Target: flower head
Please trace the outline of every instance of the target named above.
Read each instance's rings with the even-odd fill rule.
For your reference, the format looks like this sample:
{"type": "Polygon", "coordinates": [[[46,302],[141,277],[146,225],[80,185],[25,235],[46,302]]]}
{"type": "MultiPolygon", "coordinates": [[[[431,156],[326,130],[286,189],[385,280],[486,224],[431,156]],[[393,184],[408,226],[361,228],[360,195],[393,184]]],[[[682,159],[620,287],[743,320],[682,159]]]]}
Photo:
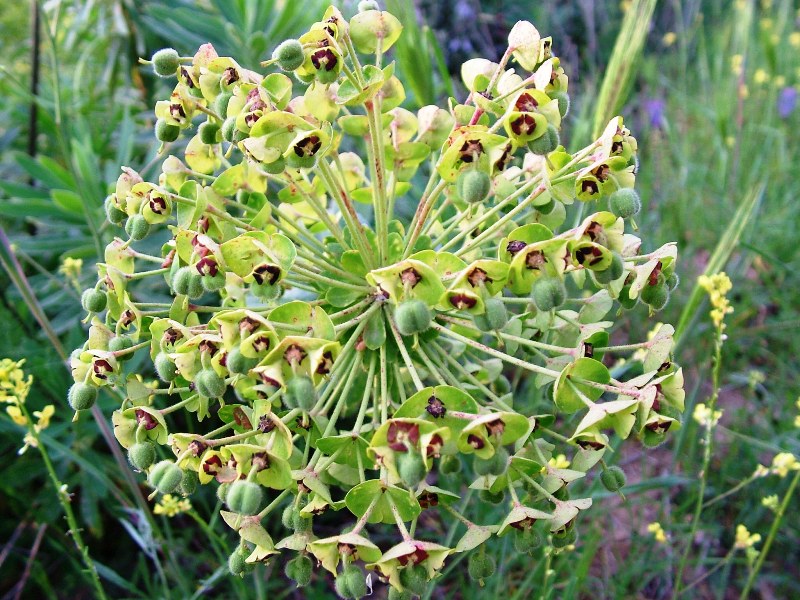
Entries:
{"type": "Polygon", "coordinates": [[[773,459],[771,467],[771,473],[776,474],[783,478],[791,471],[795,471],[800,470],[800,463],[792,453],[783,452],[777,454],[773,459]]]}
{"type": "Polygon", "coordinates": [[[693,414],[693,419],[699,424],[704,427],[713,427],[719,420],[722,415],[722,410],[713,410],[703,403],[698,403],[695,407],[693,414]]]}
{"type": "Polygon", "coordinates": [[[736,530],[735,548],[740,549],[746,549],[752,547],[761,541],[761,535],[757,533],[751,534],[743,524],[738,524],[736,530]]]}
{"type": "Polygon", "coordinates": [[[667,541],[667,537],[665,532],[663,528],[659,522],[654,522],[647,525],[648,532],[652,534],[656,541],[661,544],[665,544],[667,541]]]}
{"type": "Polygon", "coordinates": [[[732,288],[732,282],[724,271],[710,276],[703,275],[698,278],[698,284],[708,293],[712,306],[710,313],[711,318],[715,325],[715,327],[721,331],[725,328],[723,321],[726,315],[733,312],[733,307],[731,307],[727,295],[732,288]]]}
{"type": "Polygon", "coordinates": [[[170,494],[166,494],[161,498],[160,502],[155,505],[154,510],[154,514],[164,515],[171,518],[181,513],[189,511],[192,507],[189,498],[179,498],[170,494]]]}

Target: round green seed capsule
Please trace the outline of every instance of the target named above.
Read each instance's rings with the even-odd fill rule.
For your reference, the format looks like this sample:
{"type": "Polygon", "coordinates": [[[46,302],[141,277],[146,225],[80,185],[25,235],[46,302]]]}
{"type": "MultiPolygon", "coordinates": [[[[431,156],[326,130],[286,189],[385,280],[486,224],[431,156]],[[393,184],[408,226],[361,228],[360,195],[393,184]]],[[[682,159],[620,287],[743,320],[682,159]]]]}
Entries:
{"type": "Polygon", "coordinates": [[[404,336],[408,336],[424,332],[429,328],[432,318],[431,312],[427,305],[422,301],[418,299],[411,299],[398,304],[395,310],[395,318],[399,332],[404,336]]]}
{"type": "Polygon", "coordinates": [[[666,284],[671,292],[676,289],[680,282],[680,276],[674,272],[668,276],[666,280],[666,284]]]}
{"type": "Polygon", "coordinates": [[[248,570],[248,566],[246,562],[247,555],[242,548],[238,548],[229,556],[228,563],[228,567],[231,574],[235,576],[241,576],[248,570]]]}
{"type": "Polygon", "coordinates": [[[414,594],[419,595],[424,594],[427,586],[428,578],[427,570],[424,566],[418,565],[409,565],[399,571],[400,581],[403,586],[414,594]]]}
{"type": "Polygon", "coordinates": [[[476,581],[480,581],[493,575],[495,571],[496,567],[494,559],[489,555],[483,552],[478,551],[471,554],[468,563],[468,571],[470,578],[476,581]]]}
{"type": "Polygon", "coordinates": [[[410,591],[406,590],[401,591],[393,587],[390,587],[387,598],[387,600],[412,600],[413,595],[410,591]]]}
{"type": "Polygon", "coordinates": [[[618,279],[622,276],[624,270],[624,266],[622,258],[620,254],[616,252],[611,253],[612,258],[611,262],[605,270],[601,271],[593,271],[594,276],[598,283],[607,284],[618,279]]]}
{"type": "Polygon", "coordinates": [[[669,297],[669,290],[665,282],[660,281],[655,285],[645,285],[641,292],[641,297],[642,301],[649,305],[655,311],[661,310],[668,303],[669,297]]]}
{"type": "Polygon", "coordinates": [[[104,207],[107,219],[111,224],[120,225],[127,218],[127,214],[116,206],[114,195],[109,195],[104,202],[104,207]]]}
{"type": "Polygon", "coordinates": [[[509,455],[505,448],[499,447],[491,458],[485,459],[476,458],[474,464],[475,471],[479,475],[495,475],[499,476],[505,472],[508,466],[508,461],[509,455]]]}
{"type": "Polygon", "coordinates": [[[96,313],[102,312],[107,307],[107,298],[106,293],[95,288],[89,288],[83,292],[81,299],[81,303],[84,309],[89,312],[96,313]]]}
{"type": "Polygon", "coordinates": [[[175,294],[182,295],[188,295],[191,275],[191,267],[185,266],[178,269],[175,273],[172,279],[172,287],[175,294]]]}
{"type": "Polygon", "coordinates": [[[223,120],[227,118],[227,110],[230,99],[233,97],[233,93],[229,91],[224,91],[219,94],[214,101],[213,107],[216,114],[220,116],[223,120]]]}
{"type": "Polygon", "coordinates": [[[538,155],[546,155],[554,151],[560,144],[560,136],[558,131],[552,124],[548,124],[547,130],[544,135],[528,142],[528,148],[531,153],[538,155]]]}
{"type": "Polygon", "coordinates": [[[136,469],[140,471],[144,471],[154,464],[156,459],[156,450],[154,445],[150,442],[137,442],[128,449],[128,458],[131,465],[136,469]]]}
{"type": "Polygon", "coordinates": [[[301,554],[288,562],[285,569],[285,574],[287,578],[295,582],[297,587],[304,587],[310,583],[313,569],[312,561],[307,555],[301,554]]]}
{"type": "Polygon", "coordinates": [[[191,470],[185,470],[178,489],[179,493],[183,496],[190,496],[196,491],[199,483],[199,478],[196,472],[191,470]]]}
{"type": "Polygon", "coordinates": [[[365,12],[371,10],[380,10],[378,3],[374,0],[361,0],[358,4],[358,13],[365,12]]]}
{"type": "Polygon", "coordinates": [[[514,537],[514,546],[517,551],[521,553],[528,553],[532,552],[538,548],[543,544],[544,539],[541,533],[537,530],[532,528],[524,529],[516,529],[514,537]]]}
{"type": "Polygon", "coordinates": [[[637,214],[641,208],[641,201],[637,192],[632,188],[621,188],[614,192],[609,198],[609,209],[616,215],[623,218],[628,218],[637,214]]]}
{"type": "Polygon", "coordinates": [[[153,466],[149,473],[148,480],[149,485],[162,494],[170,494],[176,491],[183,477],[183,473],[179,466],[170,460],[163,460],[153,466]]]}
{"type": "Polygon", "coordinates": [[[273,59],[277,61],[278,66],[285,71],[294,71],[304,64],[305,58],[302,45],[297,39],[288,39],[283,42],[277,47],[273,53],[273,59]]]}
{"type": "Polygon", "coordinates": [[[397,468],[398,474],[404,483],[410,488],[415,488],[425,477],[427,473],[427,468],[425,462],[420,453],[412,449],[397,456],[397,468]]]}
{"type": "Polygon", "coordinates": [[[156,52],[152,57],[153,71],[160,77],[170,77],[175,76],[180,64],[180,57],[176,50],[172,48],[165,48],[156,52]]]}
{"type": "Polygon", "coordinates": [[[602,471],[600,479],[602,484],[608,491],[615,492],[626,486],[626,477],[624,472],[619,466],[612,466],[602,471]]]}
{"type": "Polygon", "coordinates": [[[508,312],[504,302],[499,298],[488,298],[484,301],[485,311],[483,315],[475,315],[474,320],[477,327],[483,331],[493,331],[502,329],[508,323],[508,312]]]}
{"type": "Polygon", "coordinates": [[[491,180],[489,176],[482,171],[475,169],[468,169],[460,173],[456,181],[456,188],[459,195],[463,200],[469,203],[477,203],[486,199],[491,189],[491,180]]]}
{"type": "Polygon", "coordinates": [[[461,459],[457,456],[443,456],[439,464],[439,470],[441,473],[446,475],[459,473],[462,469],[461,459]]]}
{"type": "Polygon", "coordinates": [[[553,534],[551,542],[554,548],[564,548],[575,543],[577,540],[577,531],[573,526],[562,533],[553,534]]]}
{"type": "Polygon", "coordinates": [[[570,107],[570,98],[568,92],[558,91],[554,91],[548,93],[551,99],[556,99],[558,102],[559,111],[562,118],[568,114],[570,107]]]}
{"type": "Polygon", "coordinates": [[[95,404],[98,394],[98,388],[94,386],[81,382],[75,382],[70,388],[68,392],[68,401],[72,409],[77,411],[90,409],[95,404]]]}
{"type": "Polygon", "coordinates": [[[216,275],[203,275],[200,279],[203,290],[207,292],[216,292],[225,287],[226,281],[225,273],[219,270],[216,275]]]}
{"type": "Polygon", "coordinates": [[[226,504],[231,511],[242,515],[249,516],[257,514],[263,505],[264,494],[261,486],[255,482],[244,480],[237,480],[232,483],[226,494],[226,504]]]}
{"type": "Polygon", "coordinates": [[[221,130],[222,140],[229,142],[234,142],[235,134],[237,130],[236,127],[236,121],[235,117],[229,117],[225,119],[222,125],[221,130]]]}
{"type": "Polygon", "coordinates": [[[139,241],[147,237],[150,231],[150,225],[146,220],[144,216],[140,214],[136,214],[128,218],[124,229],[132,241],[139,241]]]}
{"type": "Polygon", "coordinates": [[[226,366],[231,373],[240,374],[245,374],[258,364],[258,359],[245,357],[241,352],[240,347],[234,347],[228,354],[226,360],[226,366]]]}
{"type": "Polygon", "coordinates": [[[219,143],[221,140],[220,125],[216,122],[210,121],[206,121],[199,126],[198,133],[203,144],[212,145],[219,143]]]}
{"type": "Polygon", "coordinates": [[[180,134],[181,129],[177,125],[171,124],[162,118],[160,118],[156,121],[155,128],[155,135],[156,139],[162,142],[167,143],[176,141],[180,134]]]}
{"type": "Polygon", "coordinates": [[[217,489],[216,492],[217,499],[221,502],[225,503],[227,495],[228,490],[230,486],[230,483],[221,483],[217,489]]]}
{"type": "Polygon", "coordinates": [[[159,378],[166,382],[172,382],[177,376],[177,370],[175,365],[166,353],[162,352],[157,354],[154,360],[154,365],[159,378]]]}
{"type": "Polygon", "coordinates": [[[207,398],[219,398],[224,394],[227,386],[224,379],[217,374],[213,369],[209,368],[200,371],[195,377],[194,383],[196,391],[201,395],[207,398]]]}
{"type": "MultiPolygon", "coordinates": [[[[130,336],[123,335],[121,336],[117,335],[109,341],[109,350],[112,352],[121,352],[133,347],[134,343],[130,336]]],[[[134,356],[132,352],[127,352],[129,353],[121,354],[115,358],[120,361],[125,361],[130,359],[134,356]]]]}
{"type": "Polygon", "coordinates": [[[288,408],[300,408],[301,410],[308,411],[315,405],[317,398],[316,391],[313,382],[309,376],[295,376],[287,381],[286,386],[286,390],[284,396],[284,400],[288,408]]]}
{"type": "Polygon", "coordinates": [[[534,303],[539,311],[550,311],[562,305],[566,299],[566,291],[563,283],[560,278],[556,277],[541,276],[533,284],[531,296],[534,303]]]}
{"type": "Polygon", "coordinates": [[[481,501],[486,502],[493,504],[500,504],[504,499],[504,493],[502,492],[493,493],[485,489],[479,490],[479,497],[481,501]]]}

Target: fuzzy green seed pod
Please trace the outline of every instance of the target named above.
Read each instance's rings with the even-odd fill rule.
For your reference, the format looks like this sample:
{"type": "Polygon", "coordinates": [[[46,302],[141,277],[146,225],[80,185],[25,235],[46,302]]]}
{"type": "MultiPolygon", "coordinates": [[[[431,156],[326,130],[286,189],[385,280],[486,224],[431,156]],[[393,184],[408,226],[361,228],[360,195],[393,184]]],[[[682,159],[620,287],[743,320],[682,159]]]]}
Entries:
{"type": "Polygon", "coordinates": [[[107,220],[114,225],[120,225],[127,218],[127,214],[116,206],[114,195],[109,195],[104,202],[104,207],[107,220]]]}
{"type": "Polygon", "coordinates": [[[306,554],[301,554],[288,562],[285,568],[285,574],[287,578],[295,582],[297,587],[304,587],[310,583],[313,569],[312,561],[306,554]]]}
{"type": "Polygon", "coordinates": [[[288,408],[299,408],[305,411],[311,410],[316,402],[317,397],[315,388],[313,382],[309,376],[295,376],[287,381],[284,397],[284,402],[288,408]]]}
{"type": "Polygon", "coordinates": [[[189,280],[191,275],[191,271],[190,267],[185,266],[178,269],[173,276],[171,284],[175,294],[180,295],[187,295],[189,287],[189,280]]]}
{"type": "Polygon", "coordinates": [[[669,275],[666,279],[666,284],[671,292],[676,289],[680,282],[680,278],[677,273],[673,272],[673,273],[669,275]]]}
{"type": "Polygon", "coordinates": [[[593,271],[594,276],[598,283],[607,284],[620,278],[624,271],[624,266],[622,256],[617,252],[612,252],[612,260],[608,267],[602,271],[593,271]]]}
{"type": "Polygon", "coordinates": [[[491,180],[489,176],[482,171],[475,169],[468,169],[460,173],[456,181],[456,188],[459,196],[465,201],[469,203],[476,203],[481,202],[486,199],[491,189],[491,180]]]}
{"type": "Polygon", "coordinates": [[[281,516],[281,521],[283,525],[286,529],[294,529],[294,521],[296,509],[293,503],[289,503],[284,509],[281,516]]]}
{"type": "Polygon", "coordinates": [[[560,136],[558,131],[552,124],[548,124],[545,134],[535,139],[528,142],[528,148],[531,153],[538,155],[546,155],[554,151],[560,144],[560,136]]]}
{"type": "Polygon", "coordinates": [[[632,188],[621,188],[612,193],[609,199],[609,209],[616,215],[623,218],[628,218],[637,214],[641,209],[641,201],[637,192],[632,188]]]}
{"type": "Polygon", "coordinates": [[[146,220],[144,216],[140,214],[136,214],[128,218],[124,229],[132,241],[139,241],[147,237],[150,231],[150,225],[146,220]]]}
{"type": "Polygon", "coordinates": [[[220,126],[217,122],[211,121],[206,121],[199,126],[198,133],[203,144],[212,145],[219,143],[221,140],[220,126]]]}
{"type": "Polygon", "coordinates": [[[288,39],[281,43],[275,50],[272,55],[273,59],[277,61],[278,66],[284,71],[294,71],[304,64],[305,58],[302,45],[297,39],[288,39]]]}
{"type": "Polygon", "coordinates": [[[226,366],[231,373],[240,374],[245,374],[258,364],[258,359],[245,357],[241,352],[240,348],[234,347],[228,354],[226,360],[226,366]]]}
{"type": "Polygon", "coordinates": [[[190,470],[184,470],[182,478],[178,490],[182,496],[190,496],[196,491],[199,483],[199,478],[197,472],[190,470]]]}
{"type": "Polygon", "coordinates": [[[225,273],[219,270],[216,275],[210,275],[210,274],[201,276],[200,280],[203,290],[207,292],[216,292],[225,287],[226,281],[225,273]]]}
{"type": "MultiPolygon", "coordinates": [[[[116,336],[109,341],[109,350],[113,352],[120,352],[128,349],[134,346],[133,340],[128,336],[123,335],[121,336],[116,336]]],[[[133,356],[133,352],[128,353],[117,356],[117,360],[124,361],[131,359],[133,356]]]]}
{"type": "Polygon", "coordinates": [[[415,595],[420,595],[424,594],[427,586],[428,578],[427,570],[424,566],[418,565],[408,565],[400,571],[399,575],[401,584],[415,595]]]}
{"type": "Polygon", "coordinates": [[[521,553],[531,553],[542,545],[544,540],[542,535],[538,530],[531,528],[526,529],[519,529],[515,531],[514,540],[514,546],[517,551],[521,553]]]}
{"type": "Polygon", "coordinates": [[[293,524],[292,528],[294,529],[295,533],[304,533],[310,531],[312,528],[313,523],[313,519],[305,515],[299,510],[295,510],[292,515],[293,519],[293,524]]]}
{"type": "Polygon", "coordinates": [[[149,472],[148,481],[149,485],[162,494],[170,494],[176,491],[183,477],[183,472],[178,465],[166,459],[155,464],[149,472]]]}
{"type": "Polygon", "coordinates": [[[380,10],[378,2],[374,0],[362,0],[358,4],[358,13],[365,12],[371,10],[380,10]]]}
{"type": "Polygon", "coordinates": [[[128,459],[131,465],[136,469],[140,471],[144,471],[154,464],[156,457],[156,452],[154,444],[147,442],[138,442],[132,445],[128,450],[128,459]]]}
{"type": "Polygon", "coordinates": [[[398,473],[403,482],[410,488],[415,488],[425,477],[427,473],[427,468],[424,460],[420,454],[412,449],[406,452],[400,453],[396,460],[398,473]]]}
{"type": "Polygon", "coordinates": [[[631,299],[629,294],[631,288],[630,284],[624,286],[621,290],[618,299],[621,306],[627,310],[631,309],[637,304],[639,299],[638,297],[632,298],[631,299]]]}
{"type": "Polygon", "coordinates": [[[98,388],[88,384],[80,382],[75,382],[70,388],[68,392],[68,401],[72,409],[77,411],[90,409],[95,404],[98,394],[98,388]]]}
{"type": "Polygon", "coordinates": [[[361,569],[355,565],[351,564],[346,566],[336,579],[336,590],[342,598],[357,600],[367,595],[367,589],[366,580],[361,569]]]}
{"type": "Polygon", "coordinates": [[[242,515],[249,516],[257,514],[261,508],[263,504],[264,495],[262,487],[257,483],[245,480],[237,480],[232,483],[226,495],[226,504],[231,511],[242,515]]]}
{"type": "Polygon", "coordinates": [[[156,139],[161,142],[167,143],[176,141],[180,134],[180,127],[169,123],[161,117],[156,122],[154,130],[156,139]]]}
{"type": "Polygon", "coordinates": [[[478,551],[471,554],[468,561],[468,571],[470,578],[476,581],[480,581],[493,575],[496,569],[496,565],[494,559],[489,555],[482,551],[478,551]]]}
{"type": "Polygon", "coordinates": [[[214,101],[213,107],[215,112],[223,119],[227,119],[227,110],[230,99],[233,97],[233,93],[229,91],[224,91],[219,94],[214,101]]]}
{"type": "Polygon", "coordinates": [[[503,501],[505,496],[502,491],[495,493],[493,493],[485,489],[479,490],[479,499],[484,502],[487,502],[493,504],[499,504],[503,501]]]}
{"type": "Polygon", "coordinates": [[[602,484],[608,491],[615,492],[626,486],[626,476],[623,470],[617,466],[612,466],[602,471],[600,479],[602,484]]]}
{"type": "Polygon", "coordinates": [[[416,299],[411,299],[398,304],[395,310],[395,318],[399,332],[404,336],[408,336],[424,332],[429,328],[432,318],[431,312],[427,305],[422,300],[416,299]]]}
{"type": "Polygon", "coordinates": [[[642,289],[641,296],[642,301],[649,305],[654,311],[659,311],[669,302],[669,290],[665,282],[660,281],[655,285],[647,285],[642,289]]]}
{"type": "Polygon", "coordinates": [[[227,117],[221,127],[221,134],[224,141],[230,142],[234,141],[235,134],[237,130],[236,127],[236,117],[227,117]]]}
{"type": "Polygon", "coordinates": [[[439,471],[443,474],[449,475],[450,474],[456,474],[462,471],[462,464],[460,458],[457,456],[443,456],[439,464],[439,471]]]}
{"type": "Polygon", "coordinates": [[[162,352],[157,354],[154,360],[155,369],[159,377],[165,382],[172,382],[177,376],[177,370],[175,365],[166,353],[162,352]]]}
{"type": "Polygon", "coordinates": [[[499,447],[491,458],[487,459],[482,459],[476,458],[474,464],[475,471],[479,475],[495,475],[499,476],[505,472],[508,466],[508,461],[509,455],[505,448],[499,447]]]}
{"type": "Polygon", "coordinates": [[[230,487],[230,483],[222,483],[217,487],[216,493],[217,499],[221,502],[225,503],[228,491],[230,487]]]}
{"type": "Polygon", "coordinates": [[[499,298],[488,298],[484,301],[485,307],[485,311],[483,315],[475,315],[474,320],[477,327],[483,331],[493,331],[502,329],[508,323],[508,312],[504,302],[499,298]]]}
{"type": "Polygon", "coordinates": [[[176,50],[172,48],[165,48],[154,53],[151,60],[155,74],[160,77],[171,77],[175,76],[180,65],[180,57],[176,50]]]}
{"type": "Polygon", "coordinates": [[[189,273],[187,279],[187,287],[186,294],[190,299],[198,298],[203,295],[204,291],[203,281],[203,277],[195,268],[189,267],[189,273]]]}
{"type": "Polygon", "coordinates": [[[107,302],[107,296],[104,292],[95,288],[89,288],[83,292],[81,299],[81,303],[84,309],[89,312],[96,313],[102,312],[106,308],[107,302]]]}
{"type": "Polygon", "coordinates": [[[228,563],[228,567],[231,574],[235,576],[241,576],[248,570],[248,566],[246,562],[247,554],[242,548],[238,548],[229,556],[228,563]]]}
{"type": "Polygon", "coordinates": [[[566,291],[563,283],[560,278],[556,277],[541,276],[533,284],[531,295],[532,299],[538,310],[546,312],[554,309],[562,305],[566,298],[566,291]]]}
{"type": "Polygon", "coordinates": [[[556,99],[558,102],[559,111],[562,118],[566,116],[569,111],[570,107],[570,97],[567,92],[559,91],[555,91],[547,93],[551,99],[556,99]]]}
{"type": "Polygon", "coordinates": [[[564,548],[575,543],[578,536],[577,531],[573,526],[560,534],[553,534],[551,542],[554,548],[564,548]]]}
{"type": "Polygon", "coordinates": [[[388,593],[387,600],[412,600],[413,595],[410,591],[406,590],[401,591],[391,586],[388,593]]]}
{"type": "Polygon", "coordinates": [[[209,368],[200,371],[195,377],[194,383],[196,391],[201,395],[207,398],[219,398],[224,394],[227,386],[223,378],[218,375],[213,369],[209,368]]]}
{"type": "Polygon", "coordinates": [[[553,492],[553,496],[562,501],[566,501],[570,499],[570,490],[566,485],[561,487],[553,492]]]}

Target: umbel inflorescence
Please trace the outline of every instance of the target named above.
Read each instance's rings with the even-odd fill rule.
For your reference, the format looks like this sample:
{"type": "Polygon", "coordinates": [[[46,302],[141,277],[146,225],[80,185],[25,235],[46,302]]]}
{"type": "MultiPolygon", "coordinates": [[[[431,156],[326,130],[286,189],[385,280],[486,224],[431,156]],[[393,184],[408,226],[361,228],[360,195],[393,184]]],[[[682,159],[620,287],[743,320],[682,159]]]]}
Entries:
{"type": "Polygon", "coordinates": [[[406,111],[404,89],[387,54],[402,32],[399,20],[366,1],[349,21],[333,6],[304,36],[279,44],[264,74],[249,70],[205,44],[192,58],[162,49],[151,60],[157,75],[178,78],[170,98],[157,102],[155,131],[166,153],[157,182],[148,182],[126,167],[106,205],[108,219],[127,233],[108,244],[96,286],[83,294],[83,305],[92,315],[88,341],[72,355],[71,407],[89,409],[102,386],[124,398],[112,417],[116,437],[157,494],[192,494],[199,485],[216,484],[224,521],[241,539],[229,565],[234,574],[289,553],[286,575],[303,586],[316,568],[331,571],[340,596],[355,599],[368,593],[362,565],[389,584],[392,599],[420,594],[452,553],[473,551],[468,572],[479,580],[491,575],[495,567],[481,545],[492,536],[512,535],[518,551],[531,552],[542,543],[560,549],[575,541],[575,522],[592,500],[571,497],[570,485],[595,467],[608,489],[624,485],[624,473],[601,460],[614,440],[634,437],[652,447],[679,426],[684,397],[682,372],[671,360],[673,327],[662,324],[646,342],[611,345],[612,316],[643,302],[652,313],[663,307],[676,281],[674,243],[644,255],[639,238],[624,231],[641,206],[634,188],[637,143],[618,116],[593,143],[571,154],[560,142],[559,127],[569,109],[568,80],[550,43],[528,21],[515,24],[500,62],[474,58],[463,65],[461,76],[470,93],[464,102],[406,111]],[[421,511],[464,534],[450,548],[429,540],[417,524],[421,511]],[[468,488],[473,502],[501,504],[500,522],[472,523],[460,508],[468,488]],[[571,468],[560,468],[549,459],[561,452],[571,456],[571,468]],[[159,378],[153,382],[141,359],[147,355],[159,378]],[[382,548],[369,539],[380,528],[382,548]],[[396,545],[383,544],[394,531],[396,545]]]}

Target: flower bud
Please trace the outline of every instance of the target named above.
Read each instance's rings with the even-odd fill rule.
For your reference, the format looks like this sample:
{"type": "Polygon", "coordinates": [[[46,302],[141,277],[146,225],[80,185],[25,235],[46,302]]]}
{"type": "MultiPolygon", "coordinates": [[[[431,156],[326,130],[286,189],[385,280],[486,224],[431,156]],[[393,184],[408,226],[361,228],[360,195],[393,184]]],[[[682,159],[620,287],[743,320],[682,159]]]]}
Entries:
{"type": "Polygon", "coordinates": [[[642,301],[649,305],[653,311],[660,311],[668,303],[669,297],[669,290],[665,282],[660,277],[657,285],[647,285],[643,288],[640,296],[642,301]]]}
{"type": "Polygon", "coordinates": [[[77,411],[90,409],[94,405],[98,395],[98,388],[82,382],[75,382],[70,388],[68,392],[68,401],[72,409],[77,411]]]}
{"type": "Polygon", "coordinates": [[[194,383],[196,391],[201,395],[207,398],[218,398],[222,396],[226,389],[226,384],[223,378],[218,375],[213,369],[208,368],[200,371],[195,377],[194,383]]]}
{"type": "Polygon", "coordinates": [[[531,153],[538,155],[546,155],[554,151],[560,144],[560,138],[558,130],[551,124],[548,124],[546,132],[541,136],[528,142],[528,148],[531,153]]]}
{"type": "Polygon", "coordinates": [[[95,288],[89,288],[82,293],[81,300],[81,304],[86,311],[96,313],[102,312],[106,308],[107,302],[107,297],[104,292],[95,288]]]}
{"type": "Polygon", "coordinates": [[[155,74],[160,77],[171,77],[175,76],[180,64],[179,56],[176,50],[172,48],[165,48],[156,52],[152,57],[152,63],[155,74]]]}
{"type": "Polygon", "coordinates": [[[594,271],[593,274],[598,283],[607,284],[618,279],[622,276],[624,269],[623,261],[621,255],[615,251],[611,253],[612,258],[611,262],[605,270],[601,271],[594,271]]]}
{"type": "Polygon", "coordinates": [[[531,296],[534,303],[539,311],[550,311],[562,305],[566,298],[566,291],[563,283],[560,278],[556,277],[541,276],[533,284],[531,296]]]}
{"type": "Polygon", "coordinates": [[[156,457],[155,445],[150,442],[137,442],[128,449],[128,458],[131,465],[136,469],[140,471],[144,471],[154,464],[156,457]]]}
{"type": "Polygon", "coordinates": [[[258,359],[245,357],[241,352],[240,348],[234,347],[228,354],[226,360],[226,366],[231,373],[238,374],[245,374],[258,364],[258,359]]]}
{"type": "Polygon", "coordinates": [[[140,213],[129,217],[125,226],[125,230],[129,237],[134,241],[139,241],[145,238],[149,233],[150,229],[150,225],[140,213]]]}
{"type": "Polygon", "coordinates": [[[154,360],[154,365],[159,378],[168,383],[174,380],[177,376],[177,371],[175,365],[166,353],[162,352],[157,354],[154,360]]]}
{"type": "Polygon", "coordinates": [[[203,144],[212,145],[219,143],[221,140],[220,125],[216,122],[210,121],[206,121],[199,126],[198,133],[203,144]]]}
{"type": "MultiPolygon", "coordinates": [[[[120,352],[131,348],[134,344],[133,340],[128,336],[122,335],[123,336],[117,335],[109,341],[109,350],[112,352],[120,352]]],[[[128,360],[133,357],[133,352],[119,355],[116,360],[123,361],[128,360]]]]}
{"type": "Polygon", "coordinates": [[[418,452],[412,449],[406,452],[400,453],[396,459],[398,474],[403,482],[410,488],[415,488],[425,477],[427,473],[427,468],[424,460],[418,452]]]}
{"type": "Polygon", "coordinates": [[[483,551],[471,553],[468,562],[468,571],[470,578],[476,581],[481,581],[493,575],[495,571],[496,567],[494,559],[483,551]]]}
{"type": "Polygon", "coordinates": [[[463,200],[469,203],[474,203],[481,202],[486,199],[491,189],[491,180],[489,176],[482,171],[475,169],[467,169],[460,173],[456,182],[456,188],[459,195],[463,200]]]}
{"type": "Polygon", "coordinates": [[[515,531],[514,542],[514,546],[518,553],[530,553],[532,552],[541,546],[544,540],[542,534],[537,530],[531,527],[526,529],[518,529],[515,531]]]}
{"type": "Polygon", "coordinates": [[[301,554],[288,562],[285,568],[285,574],[287,578],[295,582],[297,587],[304,587],[310,583],[312,574],[313,567],[311,559],[306,554],[301,554]]]}
{"type": "Polygon", "coordinates": [[[284,71],[293,71],[299,68],[305,60],[302,44],[297,39],[288,39],[283,42],[277,47],[273,53],[272,58],[277,61],[278,66],[284,71]]]}
{"type": "Polygon", "coordinates": [[[104,207],[107,220],[112,224],[119,225],[127,218],[127,214],[116,206],[114,196],[109,194],[104,203],[104,207]]]}
{"type": "Polygon", "coordinates": [[[228,562],[228,567],[231,574],[237,576],[241,576],[247,571],[248,567],[246,561],[247,555],[243,548],[237,548],[230,556],[228,562]]]}
{"type": "Polygon", "coordinates": [[[407,566],[401,570],[399,574],[401,584],[414,594],[419,595],[424,594],[427,586],[428,576],[427,569],[421,565],[412,564],[407,566]]]}
{"type": "Polygon", "coordinates": [[[362,0],[358,4],[358,13],[369,11],[367,10],[379,10],[379,4],[374,0],[362,0]]]}
{"type": "Polygon", "coordinates": [[[624,472],[619,466],[612,466],[602,471],[600,479],[602,484],[608,491],[615,492],[626,486],[626,477],[624,472]]]}
{"type": "Polygon", "coordinates": [[[264,495],[262,488],[259,484],[251,481],[243,480],[237,480],[232,483],[226,494],[226,504],[231,511],[242,515],[249,516],[257,514],[262,507],[264,495]]]}
{"type": "Polygon", "coordinates": [[[484,331],[492,331],[501,329],[508,323],[508,312],[504,302],[499,298],[488,298],[484,301],[485,307],[485,313],[482,315],[474,315],[474,321],[477,327],[484,331]]]}
{"type": "Polygon", "coordinates": [[[609,209],[616,215],[623,218],[628,218],[637,214],[641,208],[641,201],[637,192],[632,188],[620,188],[609,196],[609,209]]]}
{"type": "Polygon", "coordinates": [[[553,91],[546,94],[552,99],[556,99],[558,102],[558,107],[562,118],[566,116],[569,111],[570,105],[570,98],[568,92],[558,91],[553,91]]]}
{"type": "Polygon", "coordinates": [[[168,123],[167,121],[160,117],[156,122],[154,130],[156,139],[162,142],[167,143],[176,141],[180,134],[180,127],[176,125],[168,123]]]}
{"type": "Polygon", "coordinates": [[[424,302],[418,299],[411,299],[398,304],[395,310],[395,318],[399,332],[404,336],[408,336],[426,331],[430,326],[432,316],[429,308],[424,302]]]}
{"type": "Polygon", "coordinates": [[[299,408],[305,411],[311,410],[316,402],[317,399],[316,392],[313,382],[309,376],[295,376],[287,381],[284,396],[284,402],[288,408],[299,408]]]}
{"type": "Polygon", "coordinates": [[[148,478],[148,484],[162,494],[171,494],[177,489],[181,482],[183,473],[179,466],[170,460],[163,460],[154,465],[150,471],[148,478]]]}
{"type": "Polygon", "coordinates": [[[196,472],[191,470],[184,470],[182,478],[178,490],[182,496],[190,496],[196,491],[199,483],[199,478],[196,472]]]}

